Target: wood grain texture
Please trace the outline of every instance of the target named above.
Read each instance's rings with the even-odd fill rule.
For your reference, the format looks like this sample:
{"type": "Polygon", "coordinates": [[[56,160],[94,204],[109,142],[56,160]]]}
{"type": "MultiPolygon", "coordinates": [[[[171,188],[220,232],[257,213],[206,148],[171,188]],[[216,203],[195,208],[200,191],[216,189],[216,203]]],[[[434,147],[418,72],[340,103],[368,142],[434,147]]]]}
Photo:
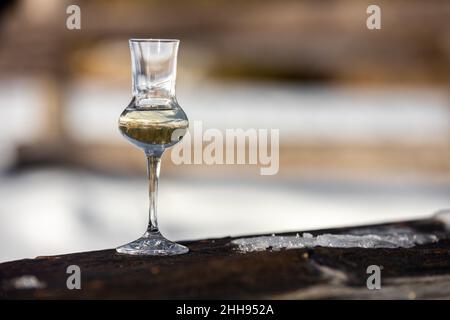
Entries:
{"type": "MultiPolygon", "coordinates": [[[[169,257],[137,257],[120,255],[111,250],[87,252],[20,260],[0,264],[1,291],[0,297],[10,299],[118,299],[125,298],[162,299],[263,298],[303,299],[314,298],[368,298],[450,298],[450,241],[442,224],[433,220],[423,220],[398,223],[394,226],[407,226],[419,231],[433,232],[442,238],[439,242],[407,249],[318,248],[244,253],[239,252],[230,243],[231,238],[213,239],[190,242],[184,242],[191,250],[189,254],[169,257]],[[382,265],[382,289],[370,291],[366,286],[366,267],[371,264],[382,265]],[[66,268],[73,264],[81,267],[82,290],[68,290],[66,286],[66,268]],[[25,275],[34,275],[45,287],[38,289],[19,289],[14,286],[14,280],[25,275]]],[[[342,233],[349,229],[312,231],[317,235],[325,232],[342,233]]]]}

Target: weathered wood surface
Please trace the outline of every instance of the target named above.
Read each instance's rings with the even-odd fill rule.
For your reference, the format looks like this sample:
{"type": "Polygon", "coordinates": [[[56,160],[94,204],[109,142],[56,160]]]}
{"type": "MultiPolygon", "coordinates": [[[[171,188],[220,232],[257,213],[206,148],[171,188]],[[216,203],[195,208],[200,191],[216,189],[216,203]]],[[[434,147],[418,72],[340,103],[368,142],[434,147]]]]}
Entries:
{"type": "MultiPolygon", "coordinates": [[[[407,249],[319,248],[240,253],[230,243],[230,238],[185,242],[191,250],[189,254],[169,257],[135,257],[116,254],[114,250],[97,251],[20,260],[0,264],[1,297],[10,299],[25,298],[53,299],[58,298],[151,298],[195,298],[270,298],[293,299],[360,298],[364,299],[383,298],[417,299],[422,298],[450,298],[450,241],[443,225],[434,219],[401,223],[394,226],[408,226],[416,230],[441,234],[440,242],[407,249]],[[366,284],[367,276],[366,267],[373,264],[382,266],[382,290],[368,290],[366,284]],[[81,267],[82,290],[68,290],[66,286],[66,267],[74,264],[81,267]],[[29,275],[35,276],[43,288],[37,289],[19,289],[14,284],[18,278],[29,275]]],[[[313,231],[314,235],[326,232],[343,233],[345,229],[313,231]]]]}

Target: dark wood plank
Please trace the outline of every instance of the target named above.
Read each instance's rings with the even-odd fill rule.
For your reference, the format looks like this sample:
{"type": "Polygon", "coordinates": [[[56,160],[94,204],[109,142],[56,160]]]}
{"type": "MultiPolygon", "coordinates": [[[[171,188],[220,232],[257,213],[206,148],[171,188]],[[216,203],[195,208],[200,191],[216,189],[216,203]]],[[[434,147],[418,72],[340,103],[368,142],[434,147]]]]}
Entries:
{"type": "MultiPolygon", "coordinates": [[[[436,243],[405,249],[318,248],[242,253],[229,243],[232,238],[212,239],[184,243],[192,250],[189,254],[169,257],[135,257],[116,254],[114,250],[106,250],[20,260],[0,264],[1,297],[13,299],[18,298],[89,298],[176,298],[358,298],[391,298],[450,297],[450,275],[450,242],[442,224],[433,220],[425,220],[400,223],[395,226],[407,226],[416,230],[440,234],[441,240],[436,243]],[[366,267],[372,264],[383,265],[383,290],[369,291],[366,286],[366,267]],[[82,290],[68,290],[66,286],[66,267],[74,264],[81,267],[82,290]],[[19,289],[14,286],[14,280],[27,275],[35,276],[45,287],[38,289],[19,289]]],[[[349,229],[317,230],[313,234],[344,232],[349,229]]]]}

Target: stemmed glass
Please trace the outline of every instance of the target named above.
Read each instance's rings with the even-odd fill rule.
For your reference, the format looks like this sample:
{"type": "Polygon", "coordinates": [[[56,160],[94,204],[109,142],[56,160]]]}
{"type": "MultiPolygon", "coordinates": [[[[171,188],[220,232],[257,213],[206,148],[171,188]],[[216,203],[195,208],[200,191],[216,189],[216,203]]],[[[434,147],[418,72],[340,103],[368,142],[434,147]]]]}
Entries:
{"type": "Polygon", "coordinates": [[[118,253],[137,255],[173,255],[187,253],[188,248],[167,239],[159,232],[157,220],[157,196],[161,157],[164,151],[180,141],[186,133],[189,125],[187,116],[177,102],[175,92],[177,53],[180,40],[166,39],[129,39],[131,53],[132,67],[132,87],[133,97],[130,103],[121,114],[119,120],[119,128],[122,134],[132,143],[143,150],[147,158],[147,168],[149,184],[149,221],[147,229],[142,237],[132,242],[116,248],[118,253]]]}

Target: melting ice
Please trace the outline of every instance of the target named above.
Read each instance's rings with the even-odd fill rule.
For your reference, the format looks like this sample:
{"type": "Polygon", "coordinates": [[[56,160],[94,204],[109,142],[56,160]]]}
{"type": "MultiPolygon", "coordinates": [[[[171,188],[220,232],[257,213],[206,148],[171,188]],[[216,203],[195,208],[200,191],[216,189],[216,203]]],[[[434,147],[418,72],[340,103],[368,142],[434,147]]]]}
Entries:
{"type": "Polygon", "coordinates": [[[241,238],[232,241],[232,244],[237,245],[239,250],[244,252],[259,251],[263,251],[268,249],[277,250],[286,249],[309,248],[319,246],[323,247],[346,248],[409,248],[419,244],[433,243],[438,241],[437,235],[418,233],[409,228],[396,228],[392,227],[388,228],[380,227],[379,228],[361,229],[352,230],[347,234],[323,234],[316,237],[309,233],[303,233],[301,237],[298,233],[296,236],[263,236],[248,238],[241,238]]]}
{"type": "Polygon", "coordinates": [[[36,277],[32,275],[25,275],[20,277],[12,279],[11,282],[13,287],[17,289],[35,289],[46,288],[46,283],[42,282],[36,277]]]}

